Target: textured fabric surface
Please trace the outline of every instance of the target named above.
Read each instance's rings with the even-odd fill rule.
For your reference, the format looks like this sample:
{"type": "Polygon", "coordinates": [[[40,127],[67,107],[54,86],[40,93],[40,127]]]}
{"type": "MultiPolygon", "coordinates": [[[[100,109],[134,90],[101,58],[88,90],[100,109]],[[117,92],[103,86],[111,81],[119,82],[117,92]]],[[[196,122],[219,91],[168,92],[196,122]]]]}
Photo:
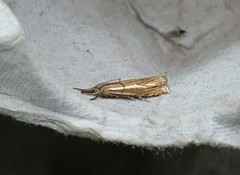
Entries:
{"type": "Polygon", "coordinates": [[[133,0],[126,1],[94,0],[89,1],[45,0],[6,0],[0,3],[0,21],[6,21],[0,24],[0,30],[9,25],[11,30],[6,29],[8,35],[16,39],[4,40],[5,36],[0,35],[0,83],[0,112],[26,122],[49,127],[63,133],[115,142],[144,146],[153,146],[162,147],[169,146],[182,147],[190,143],[218,145],[240,148],[240,93],[239,89],[240,81],[240,29],[240,10],[240,2],[236,0],[227,0],[223,1],[215,0],[207,1],[187,0],[183,1],[133,0]],[[168,77],[171,93],[164,96],[149,99],[149,101],[112,99],[98,99],[94,101],[89,101],[90,97],[73,90],[74,86],[86,88],[101,82],[117,78],[128,79],[164,74],[168,77]],[[174,37],[168,34],[179,28],[186,30],[185,36],[174,37]],[[13,13],[9,10],[5,3],[10,7],[13,13]],[[19,24],[14,16],[18,18],[19,24]]]}

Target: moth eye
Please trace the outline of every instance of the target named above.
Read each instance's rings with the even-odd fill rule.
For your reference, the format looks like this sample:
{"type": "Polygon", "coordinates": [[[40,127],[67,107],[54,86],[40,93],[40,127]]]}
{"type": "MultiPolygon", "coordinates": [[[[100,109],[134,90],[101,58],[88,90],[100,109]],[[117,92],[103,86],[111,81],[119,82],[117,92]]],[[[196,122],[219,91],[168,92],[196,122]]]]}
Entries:
{"type": "Polygon", "coordinates": [[[101,91],[99,89],[95,89],[95,93],[99,93],[101,91]]]}

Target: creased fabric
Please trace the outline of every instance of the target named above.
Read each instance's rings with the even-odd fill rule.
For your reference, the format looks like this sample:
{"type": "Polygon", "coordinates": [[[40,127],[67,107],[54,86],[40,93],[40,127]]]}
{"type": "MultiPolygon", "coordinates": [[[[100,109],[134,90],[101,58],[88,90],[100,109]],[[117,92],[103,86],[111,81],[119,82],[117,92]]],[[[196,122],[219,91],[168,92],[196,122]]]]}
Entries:
{"type": "Polygon", "coordinates": [[[149,0],[111,1],[107,0],[75,1],[60,0],[56,1],[46,0],[20,0],[15,2],[8,0],[0,1],[0,21],[6,21],[0,24],[1,31],[5,30],[5,34],[0,35],[0,112],[18,120],[48,127],[63,133],[107,141],[150,147],[164,147],[169,146],[182,147],[191,143],[198,144],[207,144],[240,148],[240,93],[239,89],[240,81],[240,23],[239,0],[219,1],[207,1],[187,0],[180,3],[173,0],[167,1],[149,0]],[[155,75],[165,75],[168,79],[171,92],[167,95],[151,98],[147,101],[139,100],[105,99],[99,98],[93,101],[88,100],[92,97],[78,93],[73,87],[87,88],[102,82],[118,78],[125,79],[140,78],[155,75]],[[178,35],[179,30],[185,31],[178,35]]]}

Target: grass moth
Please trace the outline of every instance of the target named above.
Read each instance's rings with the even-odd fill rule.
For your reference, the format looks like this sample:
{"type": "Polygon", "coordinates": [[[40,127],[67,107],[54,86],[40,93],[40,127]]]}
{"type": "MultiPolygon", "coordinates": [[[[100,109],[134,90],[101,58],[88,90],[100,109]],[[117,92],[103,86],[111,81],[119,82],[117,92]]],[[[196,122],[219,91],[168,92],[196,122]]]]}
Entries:
{"type": "Polygon", "coordinates": [[[165,94],[168,94],[170,91],[167,85],[167,78],[164,76],[154,76],[150,77],[144,78],[125,80],[121,80],[121,79],[113,81],[104,82],[96,85],[96,86],[90,88],[84,89],[78,88],[74,88],[72,89],[78,90],[83,94],[87,94],[95,96],[94,98],[93,98],[89,100],[93,100],[99,97],[114,98],[125,98],[130,99],[145,98],[157,96],[165,94]]]}

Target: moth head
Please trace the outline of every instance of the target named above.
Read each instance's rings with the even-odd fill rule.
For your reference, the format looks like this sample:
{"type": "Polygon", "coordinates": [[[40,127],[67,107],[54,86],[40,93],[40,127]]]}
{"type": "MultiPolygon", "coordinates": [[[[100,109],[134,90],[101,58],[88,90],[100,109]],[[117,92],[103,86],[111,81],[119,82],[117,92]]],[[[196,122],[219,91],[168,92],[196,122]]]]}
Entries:
{"type": "Polygon", "coordinates": [[[169,90],[168,86],[164,85],[166,86],[162,86],[161,91],[162,89],[163,94],[169,94],[170,92],[170,88],[169,90]]]}
{"type": "Polygon", "coordinates": [[[161,76],[160,78],[162,82],[162,84],[167,84],[168,81],[166,77],[165,76],[161,76]]]}
{"type": "Polygon", "coordinates": [[[99,94],[101,91],[99,88],[94,88],[94,94],[99,94]]]}

